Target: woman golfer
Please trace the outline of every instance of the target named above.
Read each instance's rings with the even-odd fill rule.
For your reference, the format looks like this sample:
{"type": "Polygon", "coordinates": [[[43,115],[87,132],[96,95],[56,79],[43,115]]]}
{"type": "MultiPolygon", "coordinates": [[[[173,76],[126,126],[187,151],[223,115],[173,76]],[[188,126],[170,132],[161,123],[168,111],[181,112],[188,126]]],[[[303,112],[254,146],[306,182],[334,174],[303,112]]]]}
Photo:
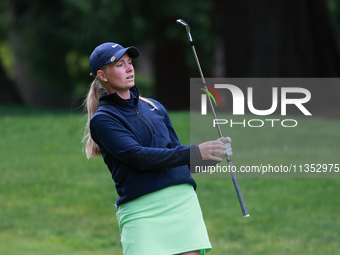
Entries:
{"type": "Polygon", "coordinates": [[[86,103],[88,113],[86,154],[88,158],[101,155],[112,175],[119,197],[116,202],[117,208],[117,216],[121,237],[122,246],[124,255],[165,255],[184,254],[198,255],[210,250],[211,246],[195,190],[197,185],[191,176],[188,164],[194,162],[201,164],[213,161],[216,165],[221,159],[213,154],[224,154],[227,145],[220,141],[210,141],[197,145],[185,146],[180,144],[167,112],[165,108],[157,101],[140,97],[134,82],[134,70],[131,59],[139,57],[139,51],[134,47],[125,48],[115,43],[105,43],[95,48],[90,57],[90,66],[94,80],[87,96],[86,103]]]}

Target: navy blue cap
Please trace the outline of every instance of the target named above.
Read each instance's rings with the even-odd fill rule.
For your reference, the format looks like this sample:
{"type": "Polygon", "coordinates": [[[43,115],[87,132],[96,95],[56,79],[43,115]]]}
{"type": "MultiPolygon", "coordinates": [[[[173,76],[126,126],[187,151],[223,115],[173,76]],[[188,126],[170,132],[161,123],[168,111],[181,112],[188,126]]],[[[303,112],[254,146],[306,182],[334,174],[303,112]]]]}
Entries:
{"type": "Polygon", "coordinates": [[[111,42],[107,42],[100,45],[96,47],[94,51],[92,53],[89,59],[92,76],[96,76],[97,75],[97,71],[103,66],[107,64],[109,64],[113,62],[117,62],[126,52],[132,58],[136,58],[139,56],[139,52],[137,48],[132,46],[130,47],[125,48],[122,46],[116,43],[111,42]]]}

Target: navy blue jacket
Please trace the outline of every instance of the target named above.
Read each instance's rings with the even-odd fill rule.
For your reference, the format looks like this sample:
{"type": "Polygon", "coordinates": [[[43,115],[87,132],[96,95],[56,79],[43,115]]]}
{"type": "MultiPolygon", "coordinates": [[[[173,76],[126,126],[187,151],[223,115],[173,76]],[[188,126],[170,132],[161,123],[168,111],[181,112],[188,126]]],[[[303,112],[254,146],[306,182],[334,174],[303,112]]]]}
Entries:
{"type": "Polygon", "coordinates": [[[103,94],[100,99],[100,104],[99,108],[93,116],[90,122],[90,133],[92,138],[98,145],[104,160],[112,175],[119,197],[117,200],[117,205],[125,203],[144,195],[164,188],[169,186],[188,183],[196,189],[196,184],[192,177],[189,169],[190,157],[195,160],[201,160],[201,156],[197,145],[185,146],[181,145],[165,108],[157,101],[150,99],[157,107],[157,109],[143,101],[138,99],[139,95],[136,87],[130,89],[132,97],[129,101],[121,98],[115,93],[109,95],[103,94]]]}

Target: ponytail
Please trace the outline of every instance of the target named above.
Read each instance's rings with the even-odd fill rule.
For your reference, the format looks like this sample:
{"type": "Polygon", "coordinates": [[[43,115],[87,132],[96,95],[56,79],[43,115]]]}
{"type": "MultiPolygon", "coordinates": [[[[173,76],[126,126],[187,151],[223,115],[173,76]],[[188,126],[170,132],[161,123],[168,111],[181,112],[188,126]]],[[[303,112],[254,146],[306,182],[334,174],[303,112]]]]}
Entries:
{"type": "Polygon", "coordinates": [[[158,110],[157,106],[151,101],[143,97],[139,96],[139,100],[143,101],[150,105],[156,109],[158,110]]]}
{"type": "Polygon", "coordinates": [[[92,157],[100,156],[101,154],[98,146],[93,140],[90,134],[89,124],[91,119],[94,114],[98,109],[99,105],[99,99],[102,94],[106,91],[105,84],[104,86],[98,77],[97,75],[91,85],[90,89],[84,102],[85,110],[87,111],[88,115],[83,141],[85,144],[84,150],[88,159],[92,157]]]}

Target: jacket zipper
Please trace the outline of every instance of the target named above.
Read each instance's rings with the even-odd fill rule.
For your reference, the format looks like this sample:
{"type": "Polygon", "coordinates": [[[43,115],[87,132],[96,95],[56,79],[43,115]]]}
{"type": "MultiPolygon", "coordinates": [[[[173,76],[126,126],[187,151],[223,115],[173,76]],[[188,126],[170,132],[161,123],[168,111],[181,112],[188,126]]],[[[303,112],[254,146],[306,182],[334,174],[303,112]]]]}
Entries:
{"type": "Polygon", "coordinates": [[[142,118],[150,128],[153,134],[155,134],[155,131],[151,124],[147,119],[147,118],[142,115],[138,110],[138,108],[137,110],[138,105],[137,103],[136,108],[131,107],[128,103],[123,100],[122,101],[123,103],[127,105],[130,109],[142,118]]]}
{"type": "MultiPolygon", "coordinates": [[[[137,102],[136,109],[130,106],[126,101],[122,99],[116,94],[115,95],[118,99],[119,100],[129,108],[143,119],[150,128],[153,134],[155,134],[155,131],[151,124],[147,119],[147,118],[142,115],[138,110],[137,107],[138,109],[138,104],[137,102]]],[[[107,104],[111,104],[110,103],[106,103],[108,102],[107,101],[103,101],[107,104]]]]}
{"type": "Polygon", "coordinates": [[[137,114],[145,121],[152,131],[153,134],[155,134],[154,128],[153,128],[151,124],[138,110],[139,109],[133,109],[136,114],[137,114]]]}

